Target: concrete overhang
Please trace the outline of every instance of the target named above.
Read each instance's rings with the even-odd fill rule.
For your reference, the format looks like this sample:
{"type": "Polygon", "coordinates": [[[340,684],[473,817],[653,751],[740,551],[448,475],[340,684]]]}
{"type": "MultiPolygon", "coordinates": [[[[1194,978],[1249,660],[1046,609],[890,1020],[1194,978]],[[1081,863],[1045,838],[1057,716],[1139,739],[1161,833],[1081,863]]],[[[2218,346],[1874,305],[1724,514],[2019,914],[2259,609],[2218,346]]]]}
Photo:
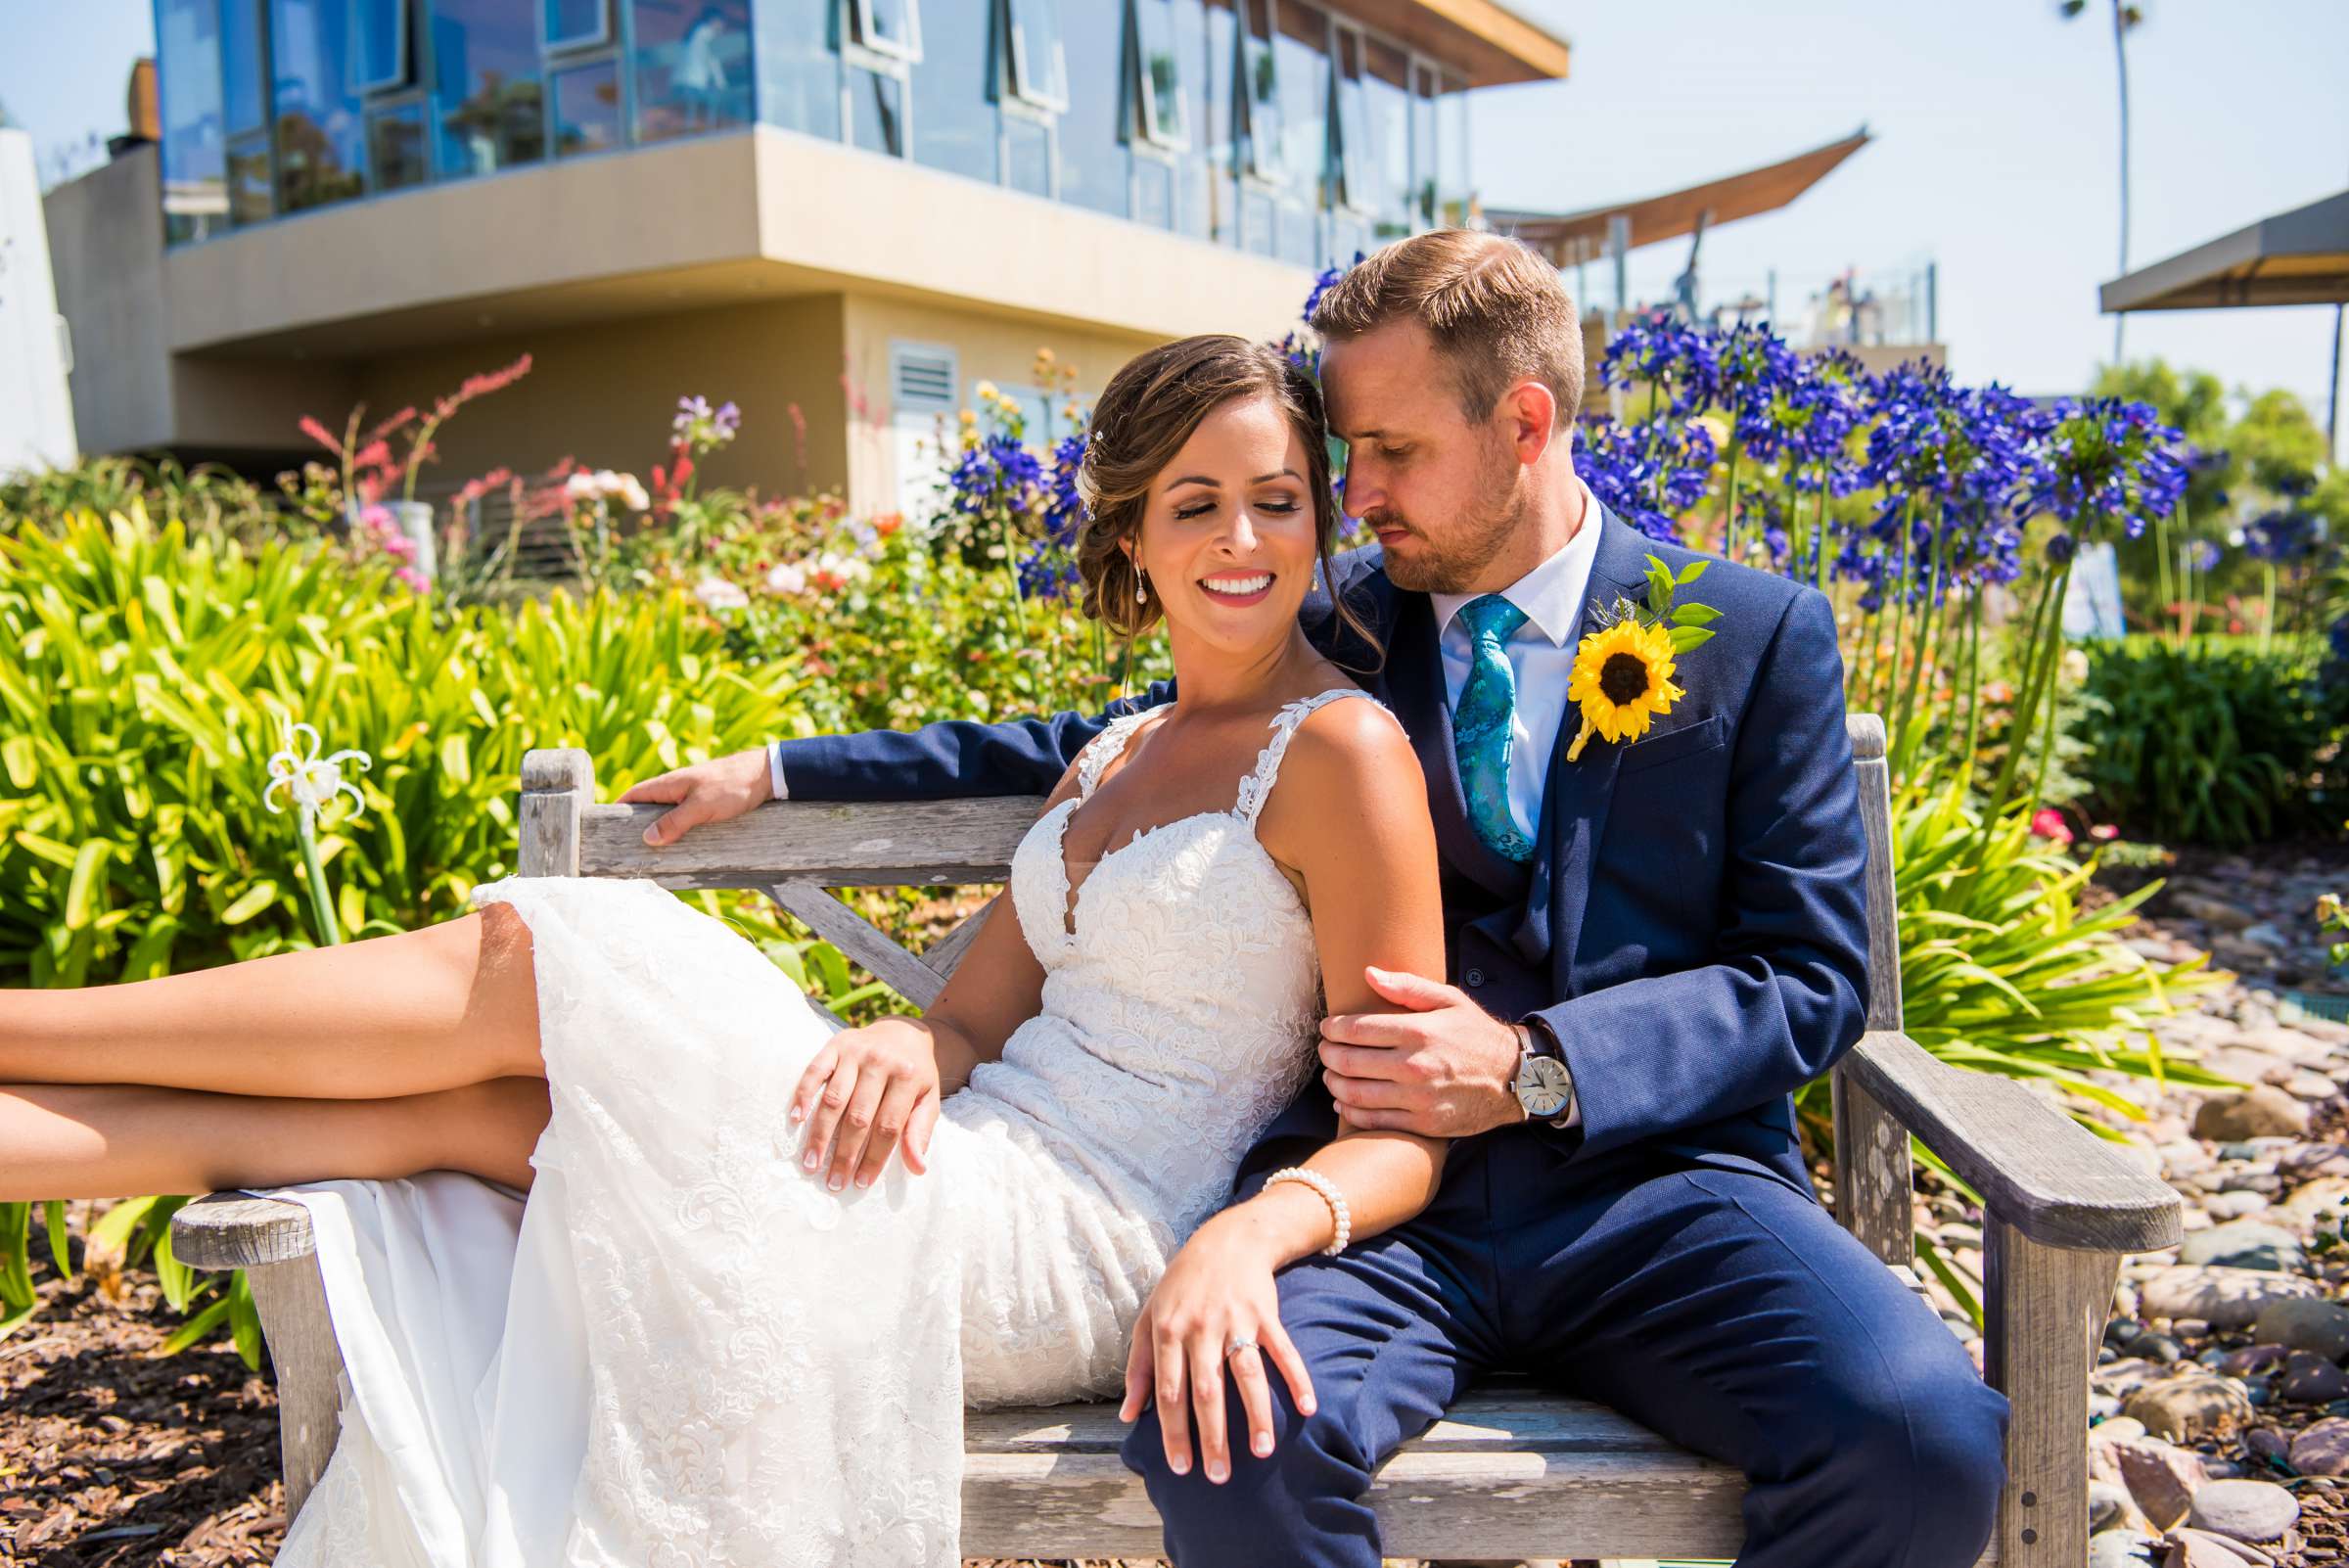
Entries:
{"type": "Polygon", "coordinates": [[[2100,310],[2105,314],[2148,310],[2281,305],[2349,301],[2349,190],[2261,221],[2099,286],[2100,310]]]}
{"type": "Polygon", "coordinates": [[[843,291],[984,309],[1039,326],[1107,327],[1166,338],[1212,330],[1274,338],[1295,322],[1312,278],[1303,268],[769,126],[742,131],[556,162],[367,199],[290,217],[170,252],[163,260],[170,349],[178,353],[299,358],[364,355],[581,322],[843,291]]]}

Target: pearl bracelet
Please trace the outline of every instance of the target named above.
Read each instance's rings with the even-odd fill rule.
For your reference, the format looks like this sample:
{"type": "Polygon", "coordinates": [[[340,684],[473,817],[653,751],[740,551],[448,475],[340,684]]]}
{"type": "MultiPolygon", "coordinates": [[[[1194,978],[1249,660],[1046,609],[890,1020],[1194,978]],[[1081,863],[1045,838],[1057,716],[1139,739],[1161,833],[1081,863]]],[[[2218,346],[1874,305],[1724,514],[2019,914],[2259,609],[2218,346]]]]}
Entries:
{"type": "Polygon", "coordinates": [[[1265,1188],[1283,1181],[1299,1182],[1311,1186],[1320,1194],[1330,1207],[1334,1222],[1334,1239],[1322,1251],[1325,1256],[1337,1256],[1348,1245],[1351,1235],[1350,1211],[1345,1197],[1334,1182],[1321,1173],[1301,1166],[1278,1170],[1267,1178],[1265,1188]]]}

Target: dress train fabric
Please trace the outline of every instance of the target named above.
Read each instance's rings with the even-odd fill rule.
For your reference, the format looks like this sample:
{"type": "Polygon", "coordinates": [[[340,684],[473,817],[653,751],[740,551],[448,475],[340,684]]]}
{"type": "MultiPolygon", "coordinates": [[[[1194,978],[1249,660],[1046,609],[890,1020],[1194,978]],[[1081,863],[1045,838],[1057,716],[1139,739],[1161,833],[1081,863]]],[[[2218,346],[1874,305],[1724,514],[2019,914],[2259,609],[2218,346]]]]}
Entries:
{"type": "Polygon", "coordinates": [[[508,900],[530,924],[551,1106],[528,1195],[446,1171],[392,1181],[328,1180],[275,1190],[308,1207],[346,1377],[340,1446],[276,1560],[284,1568],[946,1568],[957,1563],[964,1407],[1110,1396],[1121,1386],[1128,1332],[1174,1249],[1227,1195],[1240,1156],[1309,1077],[1319,979],[1310,919],[1253,832],[1289,739],[1307,715],[1350,686],[1287,705],[1232,807],[1166,823],[1107,852],[1071,896],[1061,835],[1146,714],[1116,720],[1079,759],[1080,795],[1042,815],[1015,853],[1008,903],[1045,973],[1041,1008],[944,1109],[923,1176],[894,1159],[872,1189],[833,1192],[799,1164],[802,1134],[786,1115],[798,1079],[832,1028],[753,944],[648,880],[510,877],[476,889],[475,903],[508,900]]]}

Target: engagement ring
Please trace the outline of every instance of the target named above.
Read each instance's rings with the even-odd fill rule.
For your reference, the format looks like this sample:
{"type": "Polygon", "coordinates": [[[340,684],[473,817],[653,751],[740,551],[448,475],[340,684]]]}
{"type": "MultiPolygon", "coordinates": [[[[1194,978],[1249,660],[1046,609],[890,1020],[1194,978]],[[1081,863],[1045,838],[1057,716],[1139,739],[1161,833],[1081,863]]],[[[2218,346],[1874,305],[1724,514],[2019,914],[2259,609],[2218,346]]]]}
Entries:
{"type": "Polygon", "coordinates": [[[1251,1351],[1259,1349],[1257,1341],[1251,1338],[1243,1338],[1229,1342],[1224,1353],[1226,1360],[1243,1351],[1251,1351]]]}

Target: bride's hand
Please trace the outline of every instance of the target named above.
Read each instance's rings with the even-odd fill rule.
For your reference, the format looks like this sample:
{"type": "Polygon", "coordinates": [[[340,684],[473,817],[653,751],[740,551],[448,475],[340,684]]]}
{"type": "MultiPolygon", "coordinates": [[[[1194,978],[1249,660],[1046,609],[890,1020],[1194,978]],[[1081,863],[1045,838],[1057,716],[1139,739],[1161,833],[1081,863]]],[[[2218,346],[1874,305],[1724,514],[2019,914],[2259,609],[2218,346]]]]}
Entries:
{"type": "Polygon", "coordinates": [[[1277,1255],[1242,1212],[1230,1209],[1201,1224],[1170,1265],[1135,1325],[1120,1419],[1133,1422],[1155,1396],[1168,1464],[1178,1475],[1189,1472],[1194,1412],[1206,1474],[1211,1482],[1222,1483],[1230,1473],[1224,1378],[1227,1366],[1246,1413],[1254,1454],[1269,1455],[1274,1440],[1267,1359],[1278,1367],[1301,1413],[1312,1414],[1316,1405],[1305,1362],[1280,1322],[1273,1273],[1277,1255]],[[1227,1348],[1237,1341],[1256,1345],[1227,1356],[1227,1348]]]}
{"type": "Polygon", "coordinates": [[[901,1148],[907,1170],[922,1175],[942,1101],[938,1063],[928,1034],[907,1019],[885,1018],[872,1025],[837,1032],[811,1060],[795,1092],[790,1114],[794,1123],[810,1122],[803,1155],[803,1168],[813,1173],[829,1161],[828,1187],[839,1191],[852,1175],[858,1188],[869,1186],[885,1167],[892,1149],[901,1148]]]}

